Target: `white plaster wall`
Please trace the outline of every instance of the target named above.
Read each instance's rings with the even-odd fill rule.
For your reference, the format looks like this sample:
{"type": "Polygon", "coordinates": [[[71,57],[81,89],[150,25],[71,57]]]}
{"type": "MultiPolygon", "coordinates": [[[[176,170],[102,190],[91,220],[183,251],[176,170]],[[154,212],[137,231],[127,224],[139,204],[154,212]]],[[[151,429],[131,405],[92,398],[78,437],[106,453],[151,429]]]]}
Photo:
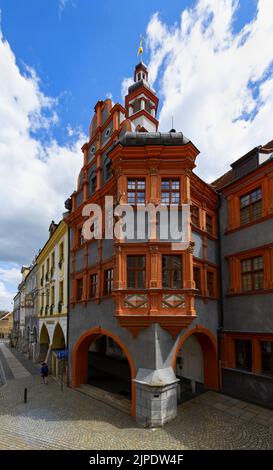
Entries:
{"type": "Polygon", "coordinates": [[[203,360],[203,354],[202,349],[197,338],[193,334],[189,337],[188,337],[180,350],[177,356],[182,358],[182,369],[177,367],[177,375],[202,383],[204,383],[203,360]]]}

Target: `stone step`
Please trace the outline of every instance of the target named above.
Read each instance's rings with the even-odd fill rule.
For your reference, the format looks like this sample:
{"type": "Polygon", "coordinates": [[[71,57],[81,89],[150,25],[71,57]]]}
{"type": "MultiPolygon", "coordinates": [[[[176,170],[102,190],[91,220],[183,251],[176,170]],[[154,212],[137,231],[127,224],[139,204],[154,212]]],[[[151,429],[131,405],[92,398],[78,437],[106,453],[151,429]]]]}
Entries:
{"type": "Polygon", "coordinates": [[[82,384],[81,386],[75,389],[76,390],[82,393],[95,399],[100,401],[128,414],[130,414],[131,410],[131,402],[128,400],[120,396],[91,385],[87,384],[82,384]]]}

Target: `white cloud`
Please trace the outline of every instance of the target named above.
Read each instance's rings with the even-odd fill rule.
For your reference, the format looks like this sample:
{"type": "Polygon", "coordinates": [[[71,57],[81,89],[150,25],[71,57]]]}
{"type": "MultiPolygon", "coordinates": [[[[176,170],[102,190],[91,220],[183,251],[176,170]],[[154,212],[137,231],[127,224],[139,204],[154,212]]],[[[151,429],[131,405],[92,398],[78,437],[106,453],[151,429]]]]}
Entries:
{"type": "Polygon", "coordinates": [[[171,116],[174,116],[174,127],[182,132],[195,143],[201,152],[197,161],[197,172],[206,180],[212,180],[228,169],[229,163],[240,157],[254,146],[265,143],[273,138],[272,118],[273,112],[273,81],[272,74],[267,77],[267,72],[273,60],[273,51],[271,45],[273,41],[273,6],[271,0],[257,0],[257,16],[239,32],[234,34],[232,29],[234,19],[240,2],[232,0],[199,0],[194,8],[182,10],[180,23],[170,27],[162,22],[158,14],[153,15],[147,27],[147,40],[151,55],[149,70],[151,84],[158,84],[162,100],[162,107],[159,118],[161,130],[169,130],[171,125],[171,116]],[[254,95],[249,82],[254,82],[256,91],[254,95]]]}
{"type": "Polygon", "coordinates": [[[6,287],[4,283],[0,281],[0,310],[4,310],[11,311],[13,310],[13,304],[12,304],[15,293],[14,292],[10,292],[6,287]]]}
{"type": "MultiPolygon", "coordinates": [[[[48,137],[52,127],[58,119],[56,111],[57,100],[44,95],[41,90],[39,80],[34,71],[26,67],[23,73],[18,68],[14,55],[7,41],[4,40],[0,31],[0,173],[1,177],[0,194],[0,262],[24,264],[29,264],[48,236],[48,227],[52,219],[59,221],[64,211],[64,201],[72,192],[75,188],[78,174],[82,163],[82,153],[80,149],[86,138],[81,132],[70,129],[71,136],[66,144],[60,145],[53,138],[39,139],[39,130],[46,129],[48,137]]],[[[7,276],[12,277],[15,272],[4,275],[2,270],[0,310],[5,299],[9,299],[11,294],[7,291],[7,276]]]]}
{"type": "Polygon", "coordinates": [[[111,100],[112,102],[113,100],[113,96],[111,92],[107,92],[106,94],[106,98],[111,100]]]}
{"type": "Polygon", "coordinates": [[[132,78],[130,77],[128,77],[123,79],[121,87],[121,93],[122,99],[123,101],[126,95],[127,95],[129,86],[131,86],[134,82],[132,78]]]}
{"type": "Polygon", "coordinates": [[[6,268],[0,268],[0,280],[4,282],[15,284],[19,284],[21,280],[21,276],[22,277],[20,268],[12,267],[8,269],[6,268]]]}

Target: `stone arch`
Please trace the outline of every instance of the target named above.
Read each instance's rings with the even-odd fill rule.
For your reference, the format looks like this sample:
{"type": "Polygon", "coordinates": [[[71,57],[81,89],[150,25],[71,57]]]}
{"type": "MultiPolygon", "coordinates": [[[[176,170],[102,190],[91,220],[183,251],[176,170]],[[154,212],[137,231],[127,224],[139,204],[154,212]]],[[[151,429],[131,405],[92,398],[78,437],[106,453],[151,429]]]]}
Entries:
{"type": "Polygon", "coordinates": [[[40,360],[43,361],[46,359],[50,344],[50,336],[47,328],[44,322],[40,331],[39,339],[40,351],[40,360]]]}
{"type": "Polygon", "coordinates": [[[66,345],[65,335],[61,326],[59,322],[57,322],[57,323],[54,330],[52,341],[52,348],[55,349],[65,349],[66,345]]]}
{"type": "Polygon", "coordinates": [[[188,338],[194,335],[198,341],[202,349],[203,355],[203,366],[204,384],[205,388],[213,390],[219,390],[219,376],[217,354],[217,343],[216,339],[210,330],[200,325],[196,325],[196,326],[185,333],[179,340],[174,353],[172,363],[172,367],[175,369],[177,357],[180,350],[188,338]]]}
{"type": "Polygon", "coordinates": [[[127,348],[116,335],[110,332],[99,327],[95,327],[88,330],[82,334],[76,343],[73,349],[72,354],[72,386],[77,388],[81,384],[87,383],[88,377],[88,350],[92,342],[96,340],[99,336],[104,335],[112,338],[123,351],[130,366],[131,374],[131,414],[135,417],[136,409],[135,384],[133,380],[136,372],[133,360],[127,348]]]}

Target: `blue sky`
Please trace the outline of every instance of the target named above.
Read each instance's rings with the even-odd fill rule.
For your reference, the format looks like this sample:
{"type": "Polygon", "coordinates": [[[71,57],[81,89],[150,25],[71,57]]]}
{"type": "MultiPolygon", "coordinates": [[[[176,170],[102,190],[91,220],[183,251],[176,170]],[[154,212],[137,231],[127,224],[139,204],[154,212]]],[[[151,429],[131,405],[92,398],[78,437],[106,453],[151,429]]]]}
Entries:
{"type": "MultiPolygon", "coordinates": [[[[137,50],[140,34],[144,35],[150,19],[155,12],[159,12],[162,19],[167,25],[172,25],[179,21],[180,14],[183,9],[196,3],[195,1],[165,0],[134,1],[122,0],[104,0],[100,2],[92,0],[64,0],[64,4],[59,0],[29,0],[25,1],[11,0],[0,0],[0,6],[2,13],[2,30],[17,58],[19,67],[23,70],[25,64],[35,69],[41,81],[40,88],[46,95],[58,98],[58,113],[61,121],[50,131],[63,144],[67,136],[66,128],[69,124],[73,128],[81,126],[86,134],[94,104],[108,93],[112,93],[114,101],[121,101],[120,89],[123,78],[131,75],[137,60],[137,50]]],[[[256,14],[256,0],[241,0],[239,8],[234,20],[233,29],[238,30],[256,14]]],[[[146,48],[144,60],[149,61],[149,52],[146,48]]]]}
{"type": "Polygon", "coordinates": [[[94,106],[98,100],[111,94],[114,102],[122,102],[122,90],[132,76],[135,65],[138,61],[137,52],[141,33],[145,37],[144,60],[149,68],[150,82],[157,92],[160,99],[159,114],[160,130],[169,131],[173,115],[175,128],[184,132],[200,150],[196,172],[209,183],[228,169],[229,164],[255,146],[263,144],[272,139],[273,92],[273,0],[152,0],[124,1],[104,0],[100,2],[89,0],[0,0],[1,21],[0,26],[0,299],[0,310],[13,308],[11,302],[20,278],[21,264],[29,264],[48,236],[48,227],[52,219],[58,221],[62,215],[64,201],[76,187],[77,176],[82,162],[81,147],[86,140],[94,106]]]}

